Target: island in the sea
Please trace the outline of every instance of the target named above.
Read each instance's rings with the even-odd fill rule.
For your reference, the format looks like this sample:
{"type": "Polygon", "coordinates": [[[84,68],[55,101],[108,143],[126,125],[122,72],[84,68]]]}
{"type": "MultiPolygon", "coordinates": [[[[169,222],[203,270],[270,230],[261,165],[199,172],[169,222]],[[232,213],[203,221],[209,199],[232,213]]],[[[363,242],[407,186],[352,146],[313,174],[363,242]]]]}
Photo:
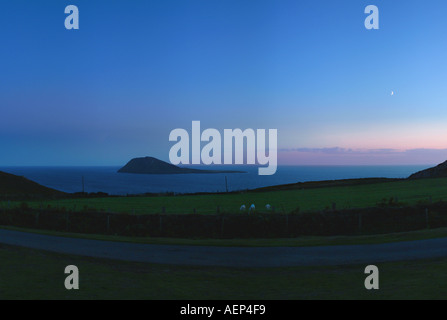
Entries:
{"type": "Polygon", "coordinates": [[[183,174],[216,173],[246,173],[243,171],[217,170],[207,170],[188,168],[180,167],[163,161],[152,157],[142,157],[140,158],[135,158],[129,161],[125,166],[118,170],[119,173],[149,174],[183,174]]]}

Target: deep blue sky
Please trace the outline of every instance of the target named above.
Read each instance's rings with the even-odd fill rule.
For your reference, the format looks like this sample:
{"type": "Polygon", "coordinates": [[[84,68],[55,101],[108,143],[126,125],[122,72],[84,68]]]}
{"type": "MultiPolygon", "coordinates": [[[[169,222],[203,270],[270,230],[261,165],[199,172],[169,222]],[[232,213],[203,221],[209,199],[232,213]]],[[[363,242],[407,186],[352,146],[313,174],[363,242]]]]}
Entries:
{"type": "MultiPolygon", "coordinates": [[[[321,150],[336,147],[357,150],[383,149],[404,150],[422,148],[447,149],[447,62],[447,5],[447,1],[359,0],[324,1],[270,0],[233,0],[91,1],[43,1],[10,1],[3,3],[0,9],[1,48],[0,53],[0,165],[119,165],[136,156],[151,155],[167,160],[171,144],[168,140],[169,132],[177,127],[190,129],[192,120],[200,120],[203,128],[277,128],[283,163],[316,163],[321,150]],[[364,27],[364,8],[369,4],[377,5],[380,11],[380,29],[368,31],[364,27]],[[66,30],[64,8],[70,4],[77,5],[80,11],[80,30],[66,30]],[[307,160],[302,150],[313,155],[307,160]]],[[[386,151],[376,163],[432,163],[439,159],[406,155],[405,160],[388,157],[386,151]]],[[[357,163],[350,150],[339,163],[357,163]]]]}

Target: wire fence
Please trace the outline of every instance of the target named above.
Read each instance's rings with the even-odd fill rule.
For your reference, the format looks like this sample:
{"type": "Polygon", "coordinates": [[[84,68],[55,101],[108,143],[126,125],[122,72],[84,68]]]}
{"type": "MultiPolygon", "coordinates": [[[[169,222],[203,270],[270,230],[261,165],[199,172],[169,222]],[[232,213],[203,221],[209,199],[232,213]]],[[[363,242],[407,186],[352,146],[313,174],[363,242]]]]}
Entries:
{"type": "Polygon", "coordinates": [[[402,207],[374,207],[359,209],[336,210],[335,205],[333,209],[315,212],[291,213],[230,213],[222,212],[214,214],[150,214],[144,215],[122,214],[116,214],[104,212],[76,212],[57,209],[43,209],[21,208],[0,209],[0,225],[78,233],[147,237],[215,238],[286,238],[302,236],[326,236],[380,234],[398,232],[412,231],[433,228],[447,227],[447,202],[439,202],[434,204],[402,207]]]}

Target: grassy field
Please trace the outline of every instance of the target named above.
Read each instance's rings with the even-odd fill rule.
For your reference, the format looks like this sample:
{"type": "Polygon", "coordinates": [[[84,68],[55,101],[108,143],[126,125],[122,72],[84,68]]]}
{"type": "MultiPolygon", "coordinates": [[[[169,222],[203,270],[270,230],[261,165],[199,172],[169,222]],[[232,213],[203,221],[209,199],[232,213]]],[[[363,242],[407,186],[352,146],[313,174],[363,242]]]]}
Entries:
{"type": "MultiPolygon", "coordinates": [[[[218,206],[221,212],[238,212],[242,203],[248,207],[253,202],[260,211],[268,204],[274,206],[276,210],[289,212],[298,208],[302,211],[319,210],[332,207],[332,203],[336,203],[337,209],[374,206],[386,199],[397,198],[400,203],[410,205],[426,201],[431,197],[432,201],[447,200],[447,177],[438,179],[406,180],[351,186],[343,186],[303,189],[296,189],[276,191],[254,192],[222,194],[168,196],[152,197],[121,197],[72,199],[48,201],[30,201],[29,205],[37,208],[50,206],[80,211],[87,207],[110,212],[137,214],[161,213],[164,206],[166,213],[191,213],[195,212],[203,214],[216,213],[218,206]]],[[[21,203],[13,203],[1,202],[0,207],[17,206],[21,203]]]]}
{"type": "Polygon", "coordinates": [[[380,291],[367,291],[364,287],[364,266],[321,267],[265,268],[222,268],[200,267],[170,266],[122,262],[56,254],[28,249],[0,245],[0,299],[242,299],[409,299],[447,299],[447,259],[390,263],[379,264],[380,274],[380,291]],[[76,265],[80,272],[80,290],[66,290],[63,285],[65,277],[64,267],[72,264],[76,265]]]}

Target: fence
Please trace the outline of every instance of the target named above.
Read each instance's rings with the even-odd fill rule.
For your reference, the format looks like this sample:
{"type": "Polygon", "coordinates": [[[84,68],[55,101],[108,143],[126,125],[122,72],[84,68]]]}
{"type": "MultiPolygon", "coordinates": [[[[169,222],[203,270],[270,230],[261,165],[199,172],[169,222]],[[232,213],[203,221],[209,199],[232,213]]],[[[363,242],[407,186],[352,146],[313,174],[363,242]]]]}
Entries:
{"type": "Polygon", "coordinates": [[[419,230],[429,228],[447,227],[447,203],[441,202],[429,205],[406,207],[377,207],[358,209],[324,211],[309,213],[292,213],[288,214],[280,213],[219,213],[207,215],[195,214],[152,214],[144,215],[114,214],[102,212],[77,212],[59,211],[55,209],[34,209],[26,208],[0,209],[0,225],[80,233],[120,235],[124,236],[155,237],[208,238],[282,238],[304,236],[324,236],[374,234],[378,234],[419,230]]]}

